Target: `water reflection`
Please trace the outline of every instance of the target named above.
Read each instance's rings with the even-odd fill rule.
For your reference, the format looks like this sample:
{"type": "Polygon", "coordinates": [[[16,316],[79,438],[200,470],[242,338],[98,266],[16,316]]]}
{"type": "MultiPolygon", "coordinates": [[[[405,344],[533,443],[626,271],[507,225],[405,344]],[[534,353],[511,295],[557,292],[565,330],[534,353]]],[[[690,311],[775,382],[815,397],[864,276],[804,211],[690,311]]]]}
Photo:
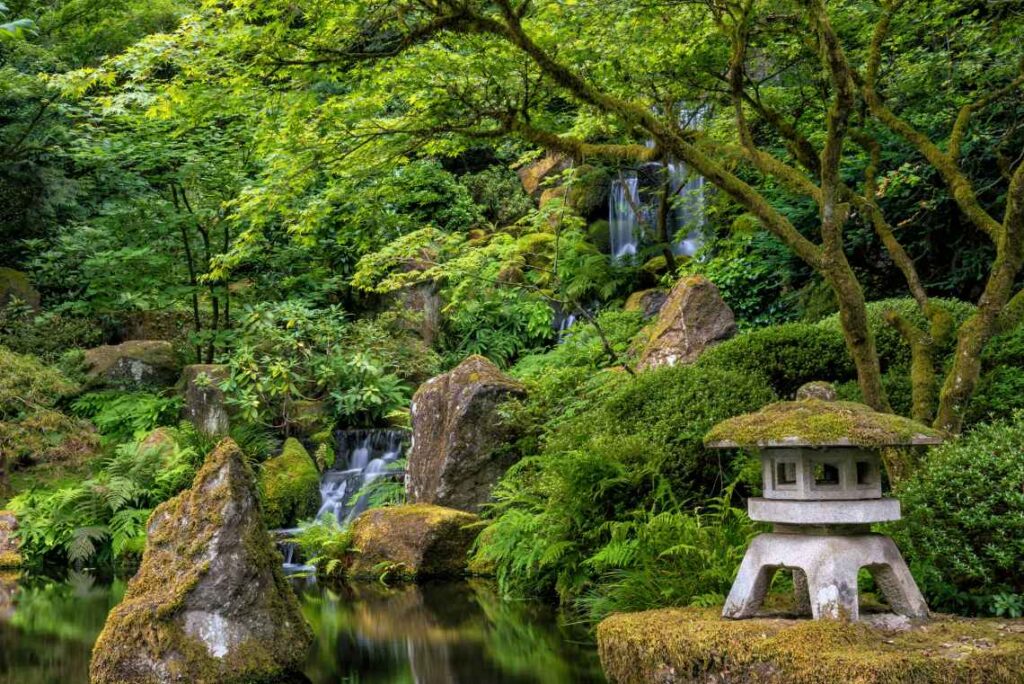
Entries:
{"type": "MultiPolygon", "coordinates": [[[[318,637],[304,673],[313,684],[356,682],[363,684],[393,683],[446,684],[534,682],[542,684],[604,682],[593,646],[586,631],[561,624],[555,612],[537,603],[501,601],[487,583],[448,583],[391,589],[378,585],[340,586],[326,589],[308,580],[294,579],[304,614],[318,637]]],[[[123,597],[124,583],[100,584],[87,575],[73,575],[63,582],[23,579],[0,575],[0,684],[87,684],[89,654],[108,613],[123,597]]]]}
{"type": "Polygon", "coordinates": [[[307,586],[300,592],[304,613],[319,637],[305,674],[316,684],[343,681],[370,683],[468,684],[482,682],[535,682],[546,684],[604,681],[595,653],[586,631],[559,624],[556,613],[533,602],[502,602],[487,583],[440,583],[414,587],[390,589],[377,585],[320,589],[307,586]]]}

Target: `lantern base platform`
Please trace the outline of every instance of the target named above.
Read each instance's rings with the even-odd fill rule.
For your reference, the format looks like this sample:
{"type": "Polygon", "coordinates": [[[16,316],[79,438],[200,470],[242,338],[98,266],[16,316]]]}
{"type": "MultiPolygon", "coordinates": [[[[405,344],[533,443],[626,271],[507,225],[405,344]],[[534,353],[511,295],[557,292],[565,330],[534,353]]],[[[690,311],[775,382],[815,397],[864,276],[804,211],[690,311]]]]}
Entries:
{"type": "Polygon", "coordinates": [[[746,552],[722,613],[724,618],[739,619],[756,617],[775,574],[780,569],[792,570],[798,611],[815,619],[830,618],[859,619],[859,604],[857,578],[860,568],[868,569],[893,613],[913,618],[928,617],[928,607],[896,545],[889,537],[877,534],[845,535],[784,534],[766,533],[756,537],[746,552]]]}
{"type": "Polygon", "coordinates": [[[899,520],[901,516],[900,501],[893,498],[882,498],[838,501],[834,500],[787,500],[760,498],[752,498],[747,501],[750,518],[756,521],[794,525],[859,525],[899,520]]]}

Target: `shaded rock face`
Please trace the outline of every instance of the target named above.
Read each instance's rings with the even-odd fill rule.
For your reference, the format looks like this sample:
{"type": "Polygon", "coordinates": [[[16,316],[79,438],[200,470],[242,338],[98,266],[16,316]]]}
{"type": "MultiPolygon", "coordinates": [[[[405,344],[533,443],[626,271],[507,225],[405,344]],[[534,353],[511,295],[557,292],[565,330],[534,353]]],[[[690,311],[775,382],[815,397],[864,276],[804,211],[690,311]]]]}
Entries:
{"type": "Polygon", "coordinates": [[[466,572],[469,550],[479,531],[474,525],[480,520],[476,515],[457,510],[424,504],[415,504],[372,509],[361,514],[352,524],[352,544],[357,553],[352,554],[347,574],[353,578],[378,579],[386,566],[390,577],[407,580],[460,576],[466,572]]]}
{"type": "Polygon", "coordinates": [[[410,286],[399,293],[398,297],[400,305],[407,310],[416,314],[416,320],[408,325],[409,329],[418,334],[426,345],[432,345],[436,339],[440,330],[442,301],[438,286],[433,282],[426,282],[410,286]]]}
{"type": "Polygon", "coordinates": [[[566,170],[569,166],[570,160],[560,155],[547,155],[534,162],[521,168],[517,172],[525,192],[531,196],[538,202],[545,189],[545,180],[566,170]]]}
{"type": "Polygon", "coordinates": [[[178,367],[171,342],[149,340],[151,341],[133,340],[117,345],[106,345],[85,351],[85,361],[89,378],[95,384],[126,388],[165,387],[173,385],[178,378],[178,367]]]}
{"type": "Polygon", "coordinates": [[[503,373],[490,361],[480,356],[471,356],[451,371],[429,380],[420,387],[413,398],[411,411],[413,432],[412,446],[408,459],[407,489],[412,502],[435,504],[474,512],[489,500],[491,488],[513,461],[511,456],[502,455],[500,448],[514,438],[513,429],[502,424],[497,412],[499,406],[510,399],[526,397],[525,389],[503,373]]]}
{"type": "Polygon", "coordinates": [[[228,367],[221,365],[188,365],[183,370],[181,383],[183,387],[185,417],[202,433],[209,436],[223,436],[229,434],[230,422],[224,394],[219,385],[229,377],[228,367]]]}
{"type": "Polygon", "coordinates": [[[14,300],[19,300],[34,310],[38,310],[40,306],[40,295],[32,286],[27,276],[22,272],[8,268],[0,268],[0,308],[4,308],[14,300]]]}
{"type": "Polygon", "coordinates": [[[18,528],[18,523],[14,513],[7,511],[0,511],[0,569],[18,568],[22,563],[22,557],[20,553],[18,541],[15,535],[18,528]]]}
{"type": "Polygon", "coordinates": [[[639,291],[632,293],[627,299],[624,306],[624,310],[630,312],[642,312],[645,318],[652,318],[658,315],[668,299],[669,293],[662,289],[654,288],[639,291]]]}
{"type": "Polygon", "coordinates": [[[694,362],[705,349],[734,335],[737,330],[733,313],[722,299],[716,286],[703,276],[691,276],[682,279],[675,285],[661,309],[659,316],[649,334],[649,341],[641,355],[637,368],[645,370],[662,366],[684,365],[694,362]]]}
{"type": "Polygon", "coordinates": [[[238,684],[273,680],[301,667],[313,638],[281,570],[281,560],[263,526],[252,473],[236,443],[225,439],[207,458],[189,490],[157,507],[149,521],[148,538],[140,569],[128,586],[124,601],[112,611],[94,649],[90,670],[91,684],[161,684],[175,682],[202,684],[238,684]]]}

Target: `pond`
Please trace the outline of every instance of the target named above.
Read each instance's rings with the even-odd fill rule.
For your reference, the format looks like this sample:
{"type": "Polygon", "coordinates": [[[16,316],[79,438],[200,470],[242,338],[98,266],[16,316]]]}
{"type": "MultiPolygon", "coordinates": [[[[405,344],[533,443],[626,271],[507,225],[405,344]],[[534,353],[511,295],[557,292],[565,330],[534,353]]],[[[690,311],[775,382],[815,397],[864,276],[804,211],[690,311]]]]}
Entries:
{"type": "MultiPolygon", "coordinates": [[[[593,642],[585,628],[567,623],[555,610],[535,602],[501,600],[489,582],[434,583],[419,587],[389,588],[379,585],[351,585],[328,588],[306,579],[292,578],[304,612],[317,637],[304,673],[311,683],[396,684],[530,683],[550,684],[604,682],[593,642]]],[[[124,595],[124,582],[104,584],[85,574],[73,574],[64,581],[24,579],[18,583],[0,576],[0,684],[87,684],[90,650],[109,612],[124,595]]]]}

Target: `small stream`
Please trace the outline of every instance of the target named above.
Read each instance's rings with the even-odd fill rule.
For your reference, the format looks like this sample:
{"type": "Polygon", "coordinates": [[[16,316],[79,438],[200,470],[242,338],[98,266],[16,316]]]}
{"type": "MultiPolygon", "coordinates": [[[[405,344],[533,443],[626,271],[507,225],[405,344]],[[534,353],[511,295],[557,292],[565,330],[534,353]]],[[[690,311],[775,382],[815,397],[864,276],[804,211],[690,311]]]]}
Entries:
{"type": "MultiPolygon", "coordinates": [[[[308,579],[292,580],[305,616],[317,636],[304,672],[311,684],[365,683],[457,684],[522,683],[558,684],[604,682],[594,647],[585,629],[565,624],[557,612],[537,602],[500,600],[490,583],[454,582],[390,589],[379,584],[323,587],[308,579]]],[[[123,596],[124,582],[105,584],[87,575],[73,575],[65,581],[27,580],[16,582],[0,577],[0,684],[87,684],[90,652],[108,613],[123,596]]]]}

